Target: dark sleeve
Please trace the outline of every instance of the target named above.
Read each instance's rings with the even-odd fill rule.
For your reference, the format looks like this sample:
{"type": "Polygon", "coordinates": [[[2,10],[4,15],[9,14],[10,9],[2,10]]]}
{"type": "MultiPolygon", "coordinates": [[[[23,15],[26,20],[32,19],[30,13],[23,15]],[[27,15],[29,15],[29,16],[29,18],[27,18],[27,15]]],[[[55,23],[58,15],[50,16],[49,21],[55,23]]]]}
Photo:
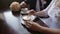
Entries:
{"type": "Polygon", "coordinates": [[[25,0],[26,4],[30,4],[30,0],[25,0]]]}

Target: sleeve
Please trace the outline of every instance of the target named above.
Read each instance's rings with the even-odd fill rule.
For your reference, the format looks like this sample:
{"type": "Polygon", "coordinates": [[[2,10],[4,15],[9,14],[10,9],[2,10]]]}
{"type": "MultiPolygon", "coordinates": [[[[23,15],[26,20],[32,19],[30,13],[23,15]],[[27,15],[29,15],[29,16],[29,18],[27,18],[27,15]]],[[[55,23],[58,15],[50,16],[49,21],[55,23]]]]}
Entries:
{"type": "Polygon", "coordinates": [[[42,10],[45,11],[47,12],[53,4],[54,4],[55,0],[52,0],[51,2],[46,9],[42,10]]]}

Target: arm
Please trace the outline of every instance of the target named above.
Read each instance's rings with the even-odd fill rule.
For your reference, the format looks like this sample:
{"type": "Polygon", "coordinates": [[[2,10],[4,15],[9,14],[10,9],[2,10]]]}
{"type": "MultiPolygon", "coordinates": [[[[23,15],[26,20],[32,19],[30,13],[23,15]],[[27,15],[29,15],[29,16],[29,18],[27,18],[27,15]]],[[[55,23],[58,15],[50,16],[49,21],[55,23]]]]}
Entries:
{"type": "Polygon", "coordinates": [[[52,34],[60,34],[60,29],[57,29],[49,28],[41,26],[40,29],[39,33],[40,32],[46,33],[49,34],[47,33],[52,34]]]}
{"type": "Polygon", "coordinates": [[[45,34],[60,34],[60,29],[56,29],[45,27],[44,27],[40,25],[35,22],[31,21],[27,21],[26,25],[28,29],[29,28],[31,30],[41,32],[45,34]]]}
{"type": "Polygon", "coordinates": [[[36,12],[35,15],[37,15],[45,18],[46,17],[50,17],[48,15],[48,11],[54,6],[55,0],[52,0],[48,7],[45,9],[41,11],[36,12]]]}

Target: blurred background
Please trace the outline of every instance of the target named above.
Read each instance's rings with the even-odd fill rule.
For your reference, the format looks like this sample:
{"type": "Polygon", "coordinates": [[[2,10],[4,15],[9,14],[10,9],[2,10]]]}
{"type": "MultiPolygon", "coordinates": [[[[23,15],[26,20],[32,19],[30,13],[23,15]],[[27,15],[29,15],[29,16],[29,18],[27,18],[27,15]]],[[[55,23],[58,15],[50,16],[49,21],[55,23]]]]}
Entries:
{"type": "Polygon", "coordinates": [[[0,0],[0,10],[9,8],[9,6],[13,1],[22,2],[24,0],[0,0]]]}

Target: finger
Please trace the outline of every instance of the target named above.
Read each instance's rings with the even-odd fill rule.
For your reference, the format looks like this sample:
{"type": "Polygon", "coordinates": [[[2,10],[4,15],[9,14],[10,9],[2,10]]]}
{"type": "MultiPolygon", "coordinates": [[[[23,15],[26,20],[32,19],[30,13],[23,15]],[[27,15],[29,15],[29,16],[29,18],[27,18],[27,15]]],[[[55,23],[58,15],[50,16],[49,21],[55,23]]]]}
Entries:
{"type": "Polygon", "coordinates": [[[27,28],[31,28],[29,26],[25,25],[27,28]]]}
{"type": "Polygon", "coordinates": [[[30,29],[32,25],[32,22],[28,21],[27,20],[26,27],[27,25],[30,29]]]}
{"type": "Polygon", "coordinates": [[[36,23],[32,21],[26,21],[32,24],[32,23],[36,23]]]}
{"type": "Polygon", "coordinates": [[[30,27],[29,28],[33,25],[29,24],[28,24],[26,25],[30,27]]]}
{"type": "Polygon", "coordinates": [[[30,29],[31,27],[31,25],[30,24],[26,24],[26,27],[30,29]]]}
{"type": "Polygon", "coordinates": [[[28,25],[29,24],[32,25],[32,22],[30,21],[26,21],[28,25]]]}

